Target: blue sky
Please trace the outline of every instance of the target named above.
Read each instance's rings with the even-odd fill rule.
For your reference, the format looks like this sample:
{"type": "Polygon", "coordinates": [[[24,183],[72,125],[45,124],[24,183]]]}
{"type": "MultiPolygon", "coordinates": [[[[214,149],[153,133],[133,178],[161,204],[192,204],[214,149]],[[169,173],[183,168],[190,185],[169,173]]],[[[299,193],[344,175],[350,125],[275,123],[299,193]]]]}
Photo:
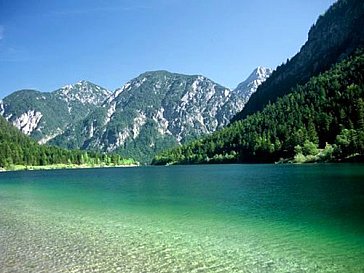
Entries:
{"type": "Polygon", "coordinates": [[[223,85],[232,88],[245,79],[254,68],[261,65],[274,68],[296,53],[306,40],[308,31],[319,15],[324,13],[334,1],[330,0],[249,0],[78,0],[0,0],[0,99],[18,89],[29,88],[45,91],[52,91],[64,85],[85,79],[112,90],[123,85],[127,81],[146,71],[162,69],[185,74],[202,74],[223,85]]]}

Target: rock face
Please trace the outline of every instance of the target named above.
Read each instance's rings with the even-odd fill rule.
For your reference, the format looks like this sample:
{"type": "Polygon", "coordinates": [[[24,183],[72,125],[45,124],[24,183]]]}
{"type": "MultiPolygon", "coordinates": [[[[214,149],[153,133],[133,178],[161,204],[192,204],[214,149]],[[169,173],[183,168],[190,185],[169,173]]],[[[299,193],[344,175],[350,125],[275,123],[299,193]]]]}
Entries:
{"type": "Polygon", "coordinates": [[[2,100],[0,100],[0,114],[1,116],[4,114],[5,108],[4,110],[4,105],[2,100]]]}
{"type": "Polygon", "coordinates": [[[270,75],[271,75],[273,70],[269,68],[259,66],[254,70],[246,80],[241,83],[234,89],[234,93],[237,93],[240,97],[244,99],[245,103],[249,100],[250,97],[264,81],[266,81],[270,75]]]}
{"type": "Polygon", "coordinates": [[[41,143],[45,143],[57,135],[61,133],[72,123],[86,117],[92,111],[99,107],[102,103],[112,92],[86,81],[82,81],[73,85],[69,85],[50,93],[31,90],[20,90],[6,97],[0,103],[0,114],[24,133],[32,137],[41,143]]]}
{"type": "Polygon", "coordinates": [[[43,116],[41,112],[37,112],[33,110],[28,110],[27,112],[22,114],[20,117],[16,118],[13,122],[14,125],[21,130],[24,134],[28,135],[34,130],[37,128],[41,118],[43,116]]]}
{"type": "Polygon", "coordinates": [[[54,95],[59,97],[60,99],[65,101],[70,112],[77,112],[77,107],[82,106],[87,108],[90,106],[100,106],[105,100],[105,99],[111,95],[111,92],[106,89],[87,81],[84,80],[72,85],[67,85],[63,87],[58,90],[54,91],[54,95]]]}
{"type": "Polygon", "coordinates": [[[128,157],[132,157],[141,162],[148,162],[160,151],[177,146],[205,134],[209,134],[228,124],[230,120],[237,112],[241,111],[244,105],[255,90],[270,74],[270,69],[260,67],[255,69],[248,79],[240,84],[233,90],[224,87],[201,75],[185,75],[163,71],[157,71],[147,72],[128,82],[113,93],[101,87],[86,81],[82,81],[72,85],[68,85],[48,94],[32,90],[22,90],[14,93],[4,99],[0,104],[0,113],[22,131],[42,144],[46,143],[68,148],[72,148],[116,152],[128,157]]]}
{"type": "Polygon", "coordinates": [[[201,75],[185,75],[161,71],[146,72],[117,89],[100,107],[81,121],[70,127],[62,134],[53,139],[50,143],[64,147],[117,152],[125,156],[134,158],[141,162],[149,162],[155,154],[165,149],[171,148],[205,134],[209,134],[226,125],[235,114],[242,109],[251,93],[255,91],[256,87],[267,77],[268,69],[259,68],[250,76],[249,80],[239,85],[239,89],[231,90],[220,85],[201,75]]]}

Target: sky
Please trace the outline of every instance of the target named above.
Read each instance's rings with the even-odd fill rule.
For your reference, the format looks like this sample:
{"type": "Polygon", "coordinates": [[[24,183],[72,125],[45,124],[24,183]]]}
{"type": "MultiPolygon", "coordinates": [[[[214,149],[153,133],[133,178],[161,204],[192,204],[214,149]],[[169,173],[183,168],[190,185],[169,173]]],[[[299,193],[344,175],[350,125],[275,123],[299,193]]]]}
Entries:
{"type": "Polygon", "coordinates": [[[0,0],[0,99],[19,89],[36,89],[42,91],[53,91],[65,85],[74,83],[81,80],[88,80],[113,91],[145,71],[164,70],[178,73],[203,75],[224,86],[234,88],[242,81],[258,66],[274,68],[296,54],[307,39],[308,31],[318,17],[327,10],[335,0],[148,0],[0,0]]]}

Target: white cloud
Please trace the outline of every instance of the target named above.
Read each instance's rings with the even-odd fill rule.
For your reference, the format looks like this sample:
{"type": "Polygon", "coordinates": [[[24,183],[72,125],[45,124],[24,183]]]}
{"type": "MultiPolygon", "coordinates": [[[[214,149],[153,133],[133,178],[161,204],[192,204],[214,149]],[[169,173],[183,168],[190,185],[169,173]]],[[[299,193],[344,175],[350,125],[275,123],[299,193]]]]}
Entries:
{"type": "Polygon", "coordinates": [[[4,36],[4,26],[0,25],[0,40],[2,40],[4,36]]]}

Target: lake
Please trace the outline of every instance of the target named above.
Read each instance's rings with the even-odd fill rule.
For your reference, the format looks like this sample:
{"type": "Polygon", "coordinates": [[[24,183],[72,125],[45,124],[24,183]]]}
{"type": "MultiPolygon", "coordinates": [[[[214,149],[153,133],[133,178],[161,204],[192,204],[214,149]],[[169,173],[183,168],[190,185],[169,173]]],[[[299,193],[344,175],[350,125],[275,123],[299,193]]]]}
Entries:
{"type": "Polygon", "coordinates": [[[0,172],[0,272],[227,272],[364,272],[364,165],[346,164],[268,165],[218,165],[118,168],[44,171],[0,172]]]}

